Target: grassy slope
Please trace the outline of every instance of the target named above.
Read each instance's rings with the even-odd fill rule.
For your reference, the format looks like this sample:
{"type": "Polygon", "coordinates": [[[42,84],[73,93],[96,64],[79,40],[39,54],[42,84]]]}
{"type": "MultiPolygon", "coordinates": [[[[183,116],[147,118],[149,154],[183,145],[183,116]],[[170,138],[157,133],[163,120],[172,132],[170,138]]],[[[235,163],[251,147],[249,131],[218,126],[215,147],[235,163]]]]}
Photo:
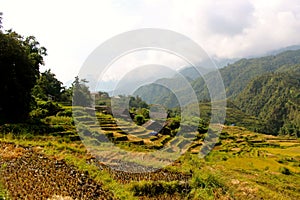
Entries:
{"type": "MultiPolygon", "coordinates": [[[[225,126],[220,137],[220,141],[211,153],[201,160],[195,152],[199,146],[192,148],[190,153],[185,154],[176,162],[171,166],[166,167],[169,172],[162,176],[143,180],[147,175],[139,181],[125,181],[122,179],[129,179],[136,180],[137,175],[112,172],[106,169],[100,170],[96,165],[89,162],[94,157],[88,153],[83,144],[79,141],[74,141],[70,140],[70,135],[65,134],[65,131],[51,135],[32,136],[32,134],[24,133],[18,136],[11,134],[5,134],[1,137],[0,142],[8,142],[17,144],[24,147],[29,146],[38,146],[41,152],[49,156],[65,160],[70,164],[75,165],[79,170],[88,171],[91,177],[99,182],[103,183],[105,189],[112,191],[119,199],[137,199],[139,195],[146,199],[146,194],[150,193],[155,196],[148,199],[161,197],[167,199],[179,199],[185,197],[189,199],[300,199],[300,140],[289,138],[271,136],[259,134],[249,131],[244,128],[225,126]],[[178,175],[185,174],[192,176],[187,183],[180,181],[168,180],[174,173],[178,175]]],[[[55,117],[49,121],[61,124],[63,119],[69,122],[68,118],[55,117]]],[[[124,145],[125,150],[132,147],[124,145]]]]}

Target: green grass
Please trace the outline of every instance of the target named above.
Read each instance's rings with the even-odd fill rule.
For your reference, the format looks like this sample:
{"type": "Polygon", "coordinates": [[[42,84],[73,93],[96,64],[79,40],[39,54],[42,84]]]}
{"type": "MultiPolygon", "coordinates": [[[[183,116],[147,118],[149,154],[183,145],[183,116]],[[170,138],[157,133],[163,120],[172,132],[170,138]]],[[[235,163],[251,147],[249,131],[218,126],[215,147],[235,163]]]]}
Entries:
{"type": "MultiPolygon", "coordinates": [[[[44,154],[61,159],[83,171],[88,171],[91,177],[103,184],[104,188],[112,192],[120,199],[136,199],[140,197],[150,196],[154,198],[160,195],[169,195],[183,199],[282,199],[300,199],[300,140],[296,139],[258,134],[241,127],[224,127],[217,145],[204,159],[200,159],[197,154],[188,152],[177,159],[172,165],[166,166],[166,169],[172,172],[192,174],[192,178],[186,183],[178,181],[164,181],[166,180],[133,182],[123,184],[114,179],[107,169],[101,170],[96,166],[87,162],[92,156],[80,141],[74,141],[70,138],[77,135],[72,132],[75,128],[73,124],[72,118],[63,116],[52,116],[44,119],[45,123],[54,126],[60,126],[65,130],[47,134],[34,134],[25,130],[18,134],[8,132],[0,137],[0,142],[10,142],[26,147],[40,146],[44,154]],[[183,186],[186,187],[183,193],[183,186]]],[[[170,142],[177,146],[182,144],[183,138],[172,139],[171,135],[164,135],[153,140],[136,138],[129,134],[118,133],[112,130],[104,132],[111,135],[112,140],[119,137],[123,140],[127,137],[126,141],[118,141],[117,146],[124,150],[134,153],[147,152],[153,152],[170,142]],[[143,145],[131,143],[134,141],[144,141],[143,145]]],[[[113,155],[112,149],[104,145],[98,145],[96,138],[97,134],[97,128],[91,128],[87,125],[82,124],[79,128],[88,130],[86,134],[87,141],[95,146],[95,151],[104,151],[113,155]]],[[[112,116],[97,113],[97,117],[106,125],[115,124],[112,116]]],[[[82,119],[91,120],[81,108],[74,108],[80,114],[82,119]]],[[[196,141],[200,146],[195,145],[190,151],[200,148],[203,135],[198,135],[196,141]]],[[[130,130],[135,127],[124,121],[121,126],[130,130]]],[[[166,159],[170,155],[165,152],[159,152],[159,158],[166,159]]],[[[4,191],[0,184],[0,198],[4,191]]]]}
{"type": "Polygon", "coordinates": [[[0,181],[0,200],[5,200],[9,199],[9,198],[8,194],[6,190],[0,181]]]}

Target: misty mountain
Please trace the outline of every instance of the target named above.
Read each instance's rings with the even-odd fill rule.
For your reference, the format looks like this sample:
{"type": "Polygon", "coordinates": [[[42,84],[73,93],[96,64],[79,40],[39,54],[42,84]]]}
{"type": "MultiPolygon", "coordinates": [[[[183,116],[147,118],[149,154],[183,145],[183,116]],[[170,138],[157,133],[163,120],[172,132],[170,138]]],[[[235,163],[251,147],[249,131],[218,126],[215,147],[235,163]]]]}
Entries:
{"type": "MultiPolygon", "coordinates": [[[[226,91],[227,98],[234,99],[248,84],[251,80],[261,75],[269,73],[274,72],[283,68],[292,68],[296,64],[300,63],[300,50],[290,51],[283,52],[276,55],[262,57],[260,58],[241,59],[219,70],[220,74],[221,74],[226,91]]],[[[167,82],[170,86],[171,90],[165,90],[167,89],[161,87],[156,84],[155,86],[152,84],[141,87],[134,94],[141,96],[146,102],[151,103],[155,103],[164,105],[168,107],[175,107],[179,104],[171,104],[168,102],[177,102],[173,100],[171,101],[166,101],[166,99],[170,99],[174,98],[171,91],[176,92],[180,92],[188,97],[187,89],[186,85],[182,85],[177,81],[176,77],[171,79],[166,79],[160,80],[155,83],[167,82]],[[151,94],[151,98],[149,98],[149,93],[151,94]]],[[[187,75],[186,79],[190,84],[197,96],[199,101],[205,102],[210,100],[210,96],[205,82],[203,77],[199,77],[195,79],[195,77],[192,78],[185,73],[187,75]]],[[[212,71],[204,75],[206,80],[210,80],[213,84],[214,77],[216,72],[212,71]]]]}
{"type": "Polygon", "coordinates": [[[265,54],[261,56],[276,55],[286,51],[291,51],[291,50],[293,51],[298,50],[300,49],[300,45],[293,45],[291,46],[290,46],[274,50],[271,51],[266,53],[267,54],[265,54]]]}

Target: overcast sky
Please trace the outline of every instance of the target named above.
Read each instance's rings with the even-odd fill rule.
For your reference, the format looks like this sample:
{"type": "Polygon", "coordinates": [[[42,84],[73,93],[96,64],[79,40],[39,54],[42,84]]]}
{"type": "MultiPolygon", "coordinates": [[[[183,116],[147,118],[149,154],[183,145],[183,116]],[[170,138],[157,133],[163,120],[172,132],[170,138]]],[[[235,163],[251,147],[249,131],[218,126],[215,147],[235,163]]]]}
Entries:
{"type": "MultiPolygon", "coordinates": [[[[48,49],[48,55],[45,59],[46,63],[42,70],[50,68],[57,76],[59,80],[66,82],[75,77],[86,58],[95,48],[108,39],[118,34],[135,29],[144,28],[160,28],[172,30],[188,36],[199,44],[211,56],[230,58],[257,55],[272,50],[300,43],[300,0],[191,0],[187,1],[179,0],[116,0],[104,1],[96,0],[92,1],[60,0],[43,1],[39,0],[0,0],[0,10],[3,14],[3,25],[6,30],[11,28],[22,35],[34,35],[42,45],[48,49]]],[[[135,59],[129,58],[125,59],[127,65],[144,65],[156,60],[156,64],[160,64],[158,58],[162,59],[159,55],[151,54],[149,59],[143,63],[136,63],[135,59]]]]}

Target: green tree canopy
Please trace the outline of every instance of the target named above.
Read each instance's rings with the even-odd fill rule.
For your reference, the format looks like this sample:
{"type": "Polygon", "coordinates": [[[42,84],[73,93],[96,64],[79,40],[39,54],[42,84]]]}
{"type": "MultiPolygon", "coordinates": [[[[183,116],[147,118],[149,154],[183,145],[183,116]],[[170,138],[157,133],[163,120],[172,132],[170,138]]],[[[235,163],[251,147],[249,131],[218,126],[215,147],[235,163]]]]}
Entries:
{"type": "Polygon", "coordinates": [[[37,81],[37,83],[33,89],[33,95],[38,98],[44,100],[51,98],[57,101],[60,101],[62,97],[62,93],[64,88],[62,86],[62,82],[61,82],[56,78],[54,73],[52,73],[50,69],[42,73],[37,81]]]}
{"type": "Polygon", "coordinates": [[[142,98],[138,96],[134,97],[135,96],[130,96],[129,103],[130,108],[149,108],[149,106],[146,102],[142,100],[142,98]]]}
{"type": "Polygon", "coordinates": [[[81,80],[80,81],[78,76],[77,76],[72,84],[72,86],[71,88],[73,92],[73,105],[76,106],[91,106],[92,104],[92,100],[90,92],[88,86],[86,85],[87,81],[83,79],[81,80]]]}
{"type": "Polygon", "coordinates": [[[25,38],[10,30],[6,31],[1,30],[0,33],[0,90],[1,94],[0,105],[0,122],[14,122],[26,119],[30,110],[33,100],[31,95],[31,91],[34,86],[39,75],[39,68],[43,63],[43,58],[46,54],[46,49],[40,46],[36,39],[32,36],[25,38]]]}

